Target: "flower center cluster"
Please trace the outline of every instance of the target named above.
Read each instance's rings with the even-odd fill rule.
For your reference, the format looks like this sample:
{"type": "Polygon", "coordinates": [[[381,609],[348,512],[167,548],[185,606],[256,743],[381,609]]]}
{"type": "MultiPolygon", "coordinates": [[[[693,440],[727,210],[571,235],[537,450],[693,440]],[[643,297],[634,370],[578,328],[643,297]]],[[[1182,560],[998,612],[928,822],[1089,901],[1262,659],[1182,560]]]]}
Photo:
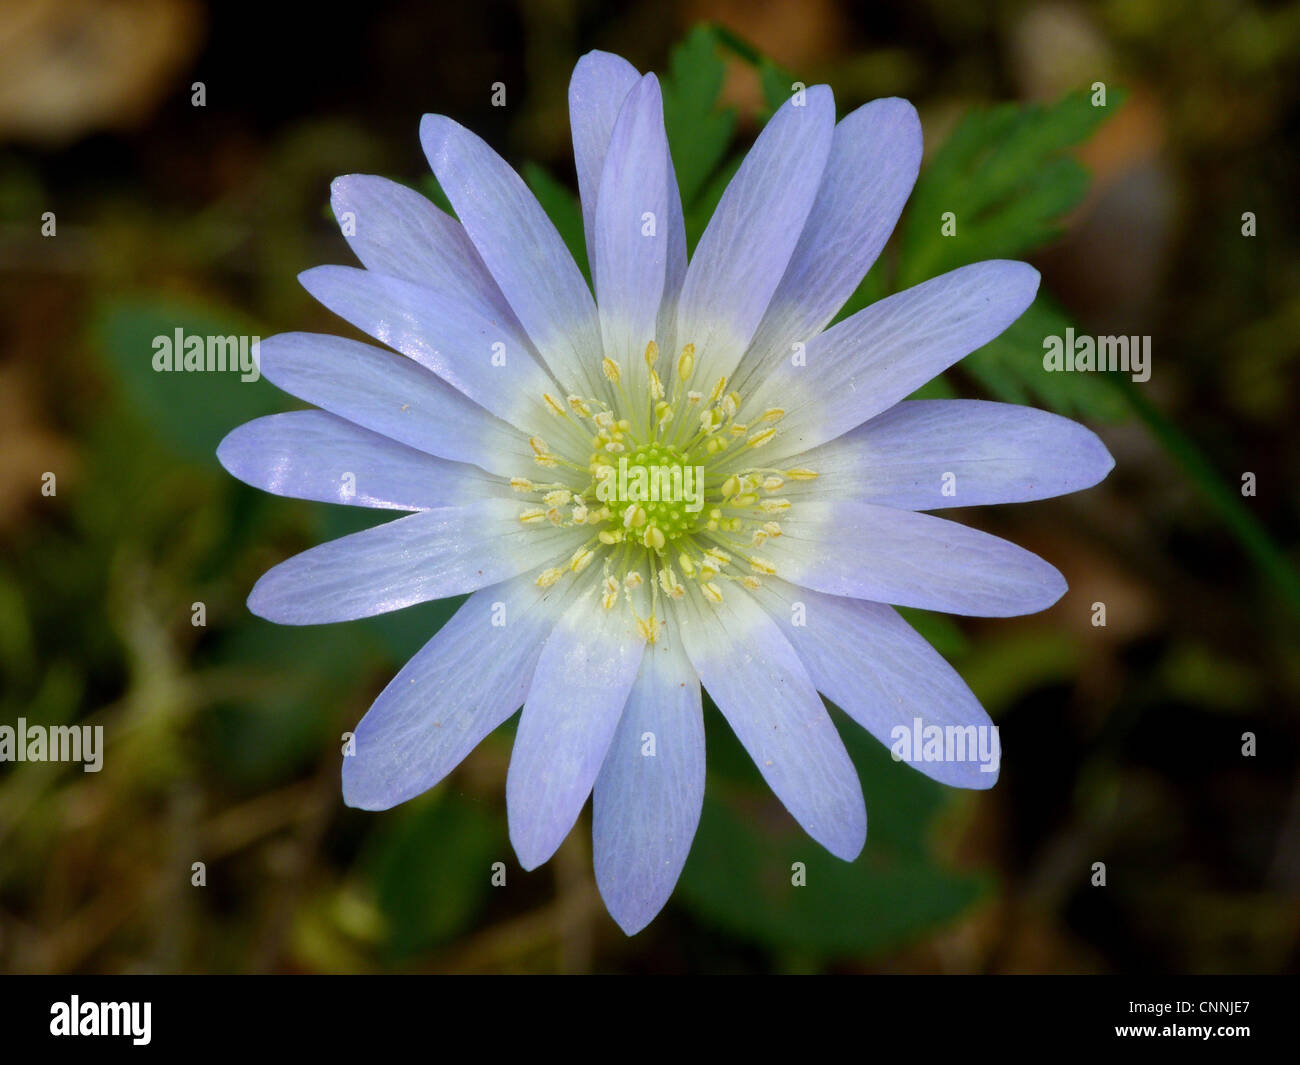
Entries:
{"type": "Polygon", "coordinates": [[[628,392],[622,369],[609,357],[602,361],[604,396],[541,397],[556,420],[555,446],[538,436],[530,438],[535,462],[557,479],[542,483],[526,477],[512,477],[511,488],[534,499],[519,514],[524,525],[584,528],[591,534],[565,564],[544,570],[536,583],[550,587],[568,574],[580,574],[599,558],[604,570],[602,603],[608,610],[626,601],[645,639],[653,641],[661,625],[658,598],[682,599],[692,587],[706,603],[720,603],[727,580],[756,589],[761,575],[776,575],[776,567],[754,551],[781,534],[780,519],[792,505],[778,494],[786,480],[815,479],[816,471],[799,468],[780,470],[756,465],[753,452],[773,440],[785,411],[773,407],[741,423],[742,397],[720,377],[708,392],[695,388],[695,349],[687,343],[677,360],[668,390],[657,371],[658,347],[653,341],[646,348],[644,384],[628,392]]]}
{"type": "Polygon", "coordinates": [[[609,505],[612,525],[640,538],[644,546],[654,549],[665,547],[696,528],[703,505],[704,464],[687,461],[677,448],[658,442],[650,442],[639,446],[627,456],[619,456],[615,465],[600,464],[597,468],[599,475],[592,488],[596,498],[609,505]]]}

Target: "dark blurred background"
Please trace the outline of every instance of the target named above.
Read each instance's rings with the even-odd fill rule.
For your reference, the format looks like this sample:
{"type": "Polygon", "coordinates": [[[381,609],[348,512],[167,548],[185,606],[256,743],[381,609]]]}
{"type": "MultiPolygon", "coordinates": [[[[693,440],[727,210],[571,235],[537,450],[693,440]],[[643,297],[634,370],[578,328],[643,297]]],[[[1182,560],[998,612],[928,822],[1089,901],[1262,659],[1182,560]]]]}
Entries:
{"type": "MultiPolygon", "coordinates": [[[[107,744],[102,773],[56,764],[0,765],[0,969],[19,972],[222,971],[546,971],[1277,972],[1300,964],[1300,596],[1296,595],[1300,229],[1296,208],[1300,6],[1211,0],[962,3],[733,0],[350,5],[344,9],[194,0],[8,0],[0,23],[0,722],[102,724],[107,744]],[[355,625],[285,630],[249,616],[243,600],[259,573],[289,554],[375,517],[265,496],[226,477],[211,452],[223,433],[251,416],[296,405],[265,383],[193,390],[149,370],[154,334],[348,330],[309,300],[294,279],[308,265],[352,260],[328,213],[328,181],[342,172],[378,172],[419,186],[426,171],[416,132],[422,112],[454,115],[518,164],[530,159],[572,188],[566,90],[573,61],[593,46],[620,52],[641,69],[668,70],[673,47],[701,20],[720,25],[805,81],[831,83],[841,113],[877,96],[905,95],[920,108],[929,154],[970,108],[1002,101],[1051,101],[1100,79],[1127,92],[1123,105],[1076,152],[1093,183],[1057,241],[1032,256],[1057,304],[1090,332],[1152,335],[1152,380],[1082,408],[1118,460],[1105,484],[1075,497],[961,515],[1035,549],[1065,572],[1072,590],[1050,613],[1012,621],[918,619],[1002,726],[1003,776],[991,793],[960,793],[933,786],[850,726],[841,729],[863,776],[872,826],[865,856],[844,867],[799,833],[710,710],[710,786],[704,821],[677,895],[648,930],[628,940],[604,913],[592,879],[587,816],[548,866],[523,874],[505,838],[504,782],[512,725],[495,734],[436,791],[385,815],[346,809],[338,785],[340,736],[455,604],[433,604],[355,625]],[[790,887],[790,862],[808,862],[809,887],[790,887]],[[489,885],[495,861],[507,863],[507,887],[489,885]],[[507,86],[508,106],[490,106],[494,82],[507,86]],[[1242,213],[1254,213],[1258,235],[1242,236],[1242,213]]],[[[743,148],[765,112],[759,74],[733,53],[721,93],[743,148]]],[[[957,373],[956,394],[988,395],[979,379],[957,373]]]]}

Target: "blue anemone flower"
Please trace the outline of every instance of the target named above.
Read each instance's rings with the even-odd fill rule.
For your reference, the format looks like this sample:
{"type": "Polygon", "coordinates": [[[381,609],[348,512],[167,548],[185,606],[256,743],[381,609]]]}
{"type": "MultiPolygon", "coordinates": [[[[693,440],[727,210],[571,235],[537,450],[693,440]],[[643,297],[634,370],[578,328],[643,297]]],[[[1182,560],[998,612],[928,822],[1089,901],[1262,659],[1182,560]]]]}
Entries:
{"type": "MultiPolygon", "coordinates": [[[[310,294],[388,349],[328,335],[285,333],[261,343],[261,373],[280,388],[319,408],[259,418],[231,432],[218,457],[236,478],[277,494],[414,513],[303,552],[266,572],[248,598],[252,612],[284,625],[346,621],[467,592],[470,598],[384,689],[358,726],[342,775],[347,803],[384,810],[434,787],[486,736],[523,706],[505,786],[511,842],[525,870],[553,855],[592,795],[595,878],[611,915],[629,935],[646,926],[671,895],[697,829],[706,779],[701,687],[706,688],[773,791],[811,837],[844,861],[860,853],[867,830],[862,787],[821,695],[886,744],[915,729],[972,735],[992,724],[961,678],[888,604],[988,617],[1042,611],[1067,590],[1058,570],[1012,543],[924,512],[951,506],[1027,501],[1083,489],[1103,479],[1114,461],[1092,431],[1050,413],[996,402],[906,400],[915,389],[1003,332],[1034,300],[1039,274],[1023,262],[981,261],[890,296],[827,328],[884,247],[916,178],[923,145],[916,111],[903,99],[877,99],[838,121],[828,86],[799,91],[770,119],[728,186],[690,261],[658,82],[613,54],[590,52],[575,67],[569,93],[575,160],[595,295],[545,213],[516,172],[482,140],[446,116],[424,116],[420,139],[455,219],[412,190],[379,177],[352,175],[333,182],[333,210],[362,267],[321,266],[300,277],[310,294]]],[[[983,789],[996,780],[996,765],[908,744],[900,757],[944,784],[983,789]]]]}

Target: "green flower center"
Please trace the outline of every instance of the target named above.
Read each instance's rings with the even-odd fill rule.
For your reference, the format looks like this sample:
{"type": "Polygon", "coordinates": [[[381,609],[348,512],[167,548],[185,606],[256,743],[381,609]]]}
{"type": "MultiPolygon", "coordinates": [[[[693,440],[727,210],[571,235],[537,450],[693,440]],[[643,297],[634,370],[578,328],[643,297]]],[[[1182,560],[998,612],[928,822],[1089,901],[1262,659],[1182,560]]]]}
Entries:
{"type": "Polygon", "coordinates": [[[596,483],[596,497],[609,506],[612,526],[624,529],[649,546],[660,546],[673,541],[699,527],[704,503],[704,467],[688,461],[677,448],[657,441],[641,445],[602,470],[604,474],[596,483]]]}

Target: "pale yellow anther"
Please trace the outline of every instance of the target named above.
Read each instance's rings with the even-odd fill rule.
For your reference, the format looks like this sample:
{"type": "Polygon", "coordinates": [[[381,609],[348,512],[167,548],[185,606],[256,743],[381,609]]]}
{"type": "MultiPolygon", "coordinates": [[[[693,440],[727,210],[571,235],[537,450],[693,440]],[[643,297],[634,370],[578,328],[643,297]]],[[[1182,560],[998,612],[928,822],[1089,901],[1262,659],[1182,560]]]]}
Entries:
{"type": "Polygon", "coordinates": [[[519,519],[522,523],[529,524],[536,524],[546,520],[546,511],[541,508],[531,508],[520,512],[519,519]]]}
{"type": "Polygon", "coordinates": [[[614,453],[620,453],[626,450],[625,445],[617,440],[612,440],[605,444],[604,448],[607,452],[614,453]]]}
{"type": "Polygon", "coordinates": [[[774,521],[764,522],[762,529],[770,536],[775,538],[781,536],[782,532],[779,523],[774,521]]]}
{"type": "Polygon", "coordinates": [[[709,403],[715,403],[722,395],[725,390],[727,380],[725,376],[721,376],[715,384],[710,396],[709,403]]]}
{"type": "Polygon", "coordinates": [[[580,573],[591,563],[595,556],[595,552],[588,548],[584,547],[576,551],[570,560],[570,569],[575,573],[580,573]]]}
{"type": "Polygon", "coordinates": [[[751,575],[748,575],[743,578],[741,583],[747,588],[751,590],[757,590],[761,587],[761,583],[759,579],[751,575]]]}
{"type": "Polygon", "coordinates": [[[695,345],[688,343],[683,348],[677,364],[677,373],[679,378],[684,381],[689,380],[693,374],[695,366],[695,345]]]}
{"type": "Polygon", "coordinates": [[[657,372],[652,369],[649,374],[649,389],[652,399],[657,400],[663,400],[664,394],[664,388],[657,372]]]}
{"type": "Polygon", "coordinates": [[[640,572],[636,571],[632,571],[624,578],[624,587],[628,590],[634,590],[641,587],[644,582],[643,578],[640,572]]]}
{"type": "Polygon", "coordinates": [[[584,416],[590,416],[590,409],[585,401],[580,396],[574,395],[570,395],[566,397],[567,402],[574,411],[584,416]]]}
{"type": "Polygon", "coordinates": [[[618,530],[603,530],[598,533],[598,539],[603,543],[607,545],[612,545],[623,541],[624,537],[624,531],[620,529],[618,530]]]}
{"type": "Polygon", "coordinates": [[[702,592],[708,600],[716,604],[721,603],[723,598],[721,590],[716,583],[709,582],[702,585],[702,592]]]}
{"type": "Polygon", "coordinates": [[[550,587],[559,581],[563,575],[563,571],[557,568],[552,567],[545,570],[538,577],[536,582],[539,587],[545,588],[550,587]]]}
{"type": "Polygon", "coordinates": [[[689,579],[693,578],[696,572],[694,564],[691,558],[685,552],[679,553],[679,563],[683,571],[689,579]]]}
{"type": "Polygon", "coordinates": [[[546,512],[547,519],[554,525],[558,526],[563,524],[563,514],[559,507],[551,507],[546,512]]]}
{"type": "Polygon", "coordinates": [[[610,577],[606,577],[603,585],[604,591],[602,598],[602,605],[606,610],[610,610],[617,604],[619,596],[619,583],[616,578],[610,577]]]}
{"type": "Polygon", "coordinates": [[[658,360],[659,354],[659,349],[657,344],[653,339],[647,343],[644,356],[647,366],[653,368],[658,360]]]}
{"type": "Polygon", "coordinates": [[[774,427],[763,430],[749,439],[746,446],[752,448],[757,448],[762,446],[769,442],[775,436],[776,430],[774,427]]]}
{"type": "Polygon", "coordinates": [[[783,418],[786,412],[784,408],[768,408],[761,416],[759,420],[761,421],[774,423],[783,418]]]}
{"type": "Polygon", "coordinates": [[[760,528],[753,533],[751,540],[752,545],[756,547],[761,546],[768,538],[768,534],[760,528]]]}
{"type": "Polygon", "coordinates": [[[783,486],[784,482],[782,478],[775,476],[768,476],[763,479],[762,488],[768,492],[773,492],[778,490],[783,486]]]}
{"type": "Polygon", "coordinates": [[[548,492],[542,499],[550,507],[562,506],[568,503],[572,497],[572,493],[566,489],[559,489],[548,492]]]}
{"type": "Polygon", "coordinates": [[[781,513],[790,509],[791,504],[789,499],[773,499],[763,500],[760,504],[760,509],[765,513],[781,513]]]}
{"type": "Polygon", "coordinates": [[[734,417],[738,409],[738,405],[733,398],[734,392],[724,397],[718,407],[723,413],[726,418],[730,418],[734,417]]]}
{"type": "Polygon", "coordinates": [[[729,499],[739,493],[741,487],[739,479],[734,473],[725,479],[721,487],[721,492],[724,499],[729,499]]]}
{"type": "Polygon", "coordinates": [[[775,575],[776,571],[776,566],[771,562],[758,556],[749,556],[748,560],[753,570],[758,573],[762,573],[766,575],[775,575]]]}
{"type": "Polygon", "coordinates": [[[705,449],[708,454],[713,455],[724,450],[727,446],[727,441],[719,437],[712,437],[705,442],[705,449]]]}
{"type": "Polygon", "coordinates": [[[563,407],[554,397],[547,393],[543,393],[543,398],[548,408],[555,414],[563,417],[567,417],[567,413],[563,407]]]}
{"type": "Polygon", "coordinates": [[[656,618],[652,615],[649,619],[642,619],[638,617],[636,620],[636,625],[638,632],[646,642],[653,643],[656,641],[658,626],[656,618]]]}
{"type": "Polygon", "coordinates": [[[573,507],[572,515],[574,522],[579,525],[583,524],[587,521],[588,513],[588,508],[584,505],[580,504],[573,507]]]}
{"type": "Polygon", "coordinates": [[[614,418],[613,413],[607,410],[604,410],[597,413],[593,418],[594,422],[603,429],[607,429],[614,424],[614,418]]]}
{"type": "Polygon", "coordinates": [[[758,496],[751,492],[746,492],[736,496],[732,502],[734,505],[742,507],[752,506],[758,502],[758,496]]]}
{"type": "Polygon", "coordinates": [[[815,471],[804,468],[793,468],[785,471],[786,475],[793,480],[810,480],[815,479],[820,475],[815,471]]]}
{"type": "Polygon", "coordinates": [[[711,559],[705,559],[700,565],[697,578],[701,581],[708,581],[717,576],[720,572],[721,568],[717,562],[711,559]]]}
{"type": "Polygon", "coordinates": [[[729,564],[733,558],[726,552],[721,549],[715,547],[711,547],[704,553],[709,557],[714,559],[723,565],[729,564]]]}
{"type": "Polygon", "coordinates": [[[549,447],[543,439],[537,436],[529,437],[529,444],[535,454],[540,456],[549,454],[549,447]]]}
{"type": "Polygon", "coordinates": [[[637,504],[628,507],[624,512],[623,521],[624,528],[638,528],[644,525],[647,519],[647,513],[644,507],[637,504]]]}
{"type": "Polygon", "coordinates": [[[732,435],[737,437],[744,436],[748,430],[748,425],[743,423],[735,423],[729,427],[729,433],[732,435]]]}
{"type": "Polygon", "coordinates": [[[657,551],[662,549],[666,543],[666,538],[664,534],[657,526],[651,525],[645,531],[643,538],[643,542],[646,547],[657,551]]]}
{"type": "Polygon", "coordinates": [[[619,383],[621,375],[618,365],[609,357],[602,358],[602,371],[605,377],[612,383],[619,383]]]}
{"type": "Polygon", "coordinates": [[[688,404],[697,405],[703,398],[703,394],[698,391],[692,390],[687,393],[688,404]]]}
{"type": "Polygon", "coordinates": [[[658,572],[658,581],[665,594],[674,599],[680,599],[684,594],[685,590],[670,566],[664,566],[658,572]]]}
{"type": "Polygon", "coordinates": [[[534,483],[526,478],[518,477],[512,477],[510,481],[510,486],[514,491],[521,492],[530,492],[535,490],[534,483]]]}

